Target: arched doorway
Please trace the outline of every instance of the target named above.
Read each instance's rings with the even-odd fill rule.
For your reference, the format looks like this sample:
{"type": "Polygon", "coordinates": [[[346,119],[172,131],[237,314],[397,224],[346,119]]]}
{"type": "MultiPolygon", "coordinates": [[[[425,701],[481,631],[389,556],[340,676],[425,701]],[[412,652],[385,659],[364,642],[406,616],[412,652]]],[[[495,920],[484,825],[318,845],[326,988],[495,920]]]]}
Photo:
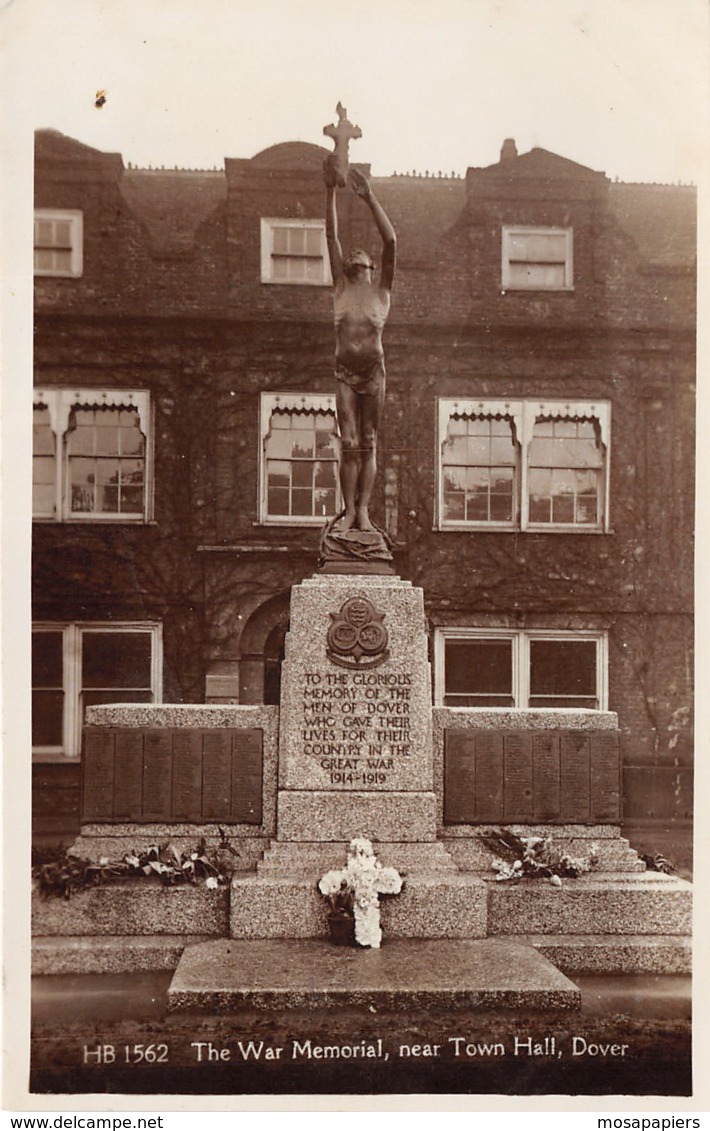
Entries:
{"type": "Polygon", "coordinates": [[[281,663],[284,655],[284,644],[290,612],[290,589],[268,599],[253,612],[243,630],[240,641],[240,704],[278,704],[280,700],[281,663]]]}

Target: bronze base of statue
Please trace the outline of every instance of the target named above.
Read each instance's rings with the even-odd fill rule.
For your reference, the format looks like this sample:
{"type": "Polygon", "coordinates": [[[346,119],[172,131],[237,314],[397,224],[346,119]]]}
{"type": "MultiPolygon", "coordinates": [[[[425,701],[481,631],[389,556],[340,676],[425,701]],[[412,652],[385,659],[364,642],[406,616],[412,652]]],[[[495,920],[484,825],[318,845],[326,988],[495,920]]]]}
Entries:
{"type": "Polygon", "coordinates": [[[395,572],[391,565],[393,558],[391,551],[391,542],[387,533],[377,527],[369,531],[361,531],[356,529],[340,532],[334,529],[341,515],[325,526],[321,540],[319,562],[319,573],[382,574],[391,575],[395,572]]]}

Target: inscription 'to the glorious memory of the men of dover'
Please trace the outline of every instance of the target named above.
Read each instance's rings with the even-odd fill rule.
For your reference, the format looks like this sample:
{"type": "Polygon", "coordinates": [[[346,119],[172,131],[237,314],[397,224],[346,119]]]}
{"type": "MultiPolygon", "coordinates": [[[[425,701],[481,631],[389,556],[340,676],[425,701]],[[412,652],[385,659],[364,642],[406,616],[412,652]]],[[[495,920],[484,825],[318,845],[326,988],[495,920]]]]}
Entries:
{"type": "Polygon", "coordinates": [[[411,711],[412,673],[375,671],[389,658],[387,629],[384,625],[385,614],[378,611],[366,598],[352,598],[344,603],[337,614],[332,613],[326,644],[327,658],[342,671],[304,672],[302,741],[304,754],[318,764],[328,785],[354,789],[386,787],[391,774],[411,753],[411,711]]]}

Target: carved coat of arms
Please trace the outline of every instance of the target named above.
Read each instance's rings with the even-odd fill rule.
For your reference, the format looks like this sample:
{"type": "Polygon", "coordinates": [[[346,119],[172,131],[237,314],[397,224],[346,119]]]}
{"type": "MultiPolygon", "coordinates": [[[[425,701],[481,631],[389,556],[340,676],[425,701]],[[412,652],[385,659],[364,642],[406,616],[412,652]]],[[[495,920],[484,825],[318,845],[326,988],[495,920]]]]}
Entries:
{"type": "Polygon", "coordinates": [[[355,597],[345,601],[337,614],[330,612],[331,622],[327,634],[327,656],[332,662],[351,670],[376,667],[388,660],[388,634],[383,622],[385,614],[378,612],[368,599],[355,597]]]}

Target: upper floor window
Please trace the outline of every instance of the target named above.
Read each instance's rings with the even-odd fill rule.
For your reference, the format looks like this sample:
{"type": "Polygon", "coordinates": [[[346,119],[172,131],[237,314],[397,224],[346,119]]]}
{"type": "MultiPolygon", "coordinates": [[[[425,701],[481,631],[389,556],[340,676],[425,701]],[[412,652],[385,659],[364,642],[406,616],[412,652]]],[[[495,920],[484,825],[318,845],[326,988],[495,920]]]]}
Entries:
{"type": "Polygon", "coordinates": [[[519,227],[505,226],[502,230],[502,265],[501,286],[503,290],[573,290],[573,232],[571,228],[519,227]]]}
{"type": "Polygon", "coordinates": [[[150,401],[148,392],[123,390],[36,389],[34,409],[33,482],[33,517],[62,521],[74,519],[144,521],[148,519],[151,500],[150,483],[150,401]]]}
{"type": "Polygon", "coordinates": [[[322,524],[336,515],[339,501],[338,472],[338,450],[335,397],[328,395],[263,394],[261,404],[261,433],[262,443],[260,509],[260,522],[322,524]]]}
{"type": "Polygon", "coordinates": [[[34,215],[34,274],[40,276],[67,277],[81,277],[83,266],[83,220],[81,210],[62,210],[36,209],[34,215]]]}
{"type": "Polygon", "coordinates": [[[473,526],[502,529],[588,531],[596,532],[608,529],[608,476],[611,408],[607,402],[520,401],[493,401],[453,400],[439,399],[439,529],[463,529],[473,526]]]}
{"type": "Polygon", "coordinates": [[[436,704],[459,707],[567,708],[607,709],[607,638],[603,632],[588,632],[461,628],[436,629],[435,641],[436,704]]]}
{"type": "Polygon", "coordinates": [[[268,283],[307,285],[330,285],[331,279],[325,236],[325,222],[321,220],[311,220],[267,218],[261,220],[261,282],[268,283]]]}
{"type": "Polygon", "coordinates": [[[79,756],[81,748],[81,732],[86,706],[120,702],[160,702],[162,661],[160,625],[152,623],[118,624],[112,623],[45,624],[33,626],[32,639],[32,744],[34,753],[45,760],[79,756]]]}

